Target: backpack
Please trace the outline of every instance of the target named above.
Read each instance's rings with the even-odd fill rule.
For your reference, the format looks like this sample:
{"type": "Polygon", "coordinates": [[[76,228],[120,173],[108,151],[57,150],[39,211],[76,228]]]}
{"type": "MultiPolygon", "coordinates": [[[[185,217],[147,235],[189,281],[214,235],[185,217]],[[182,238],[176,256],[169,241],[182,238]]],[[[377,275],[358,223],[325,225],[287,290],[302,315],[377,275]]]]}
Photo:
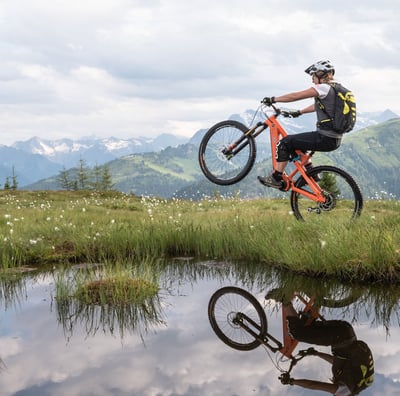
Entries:
{"type": "Polygon", "coordinates": [[[329,84],[335,92],[335,109],[332,115],[328,114],[322,102],[317,97],[316,101],[319,107],[326,115],[329,119],[323,120],[319,123],[319,127],[322,129],[332,130],[340,134],[350,132],[354,127],[356,120],[356,105],[355,98],[352,92],[338,83],[331,83],[329,84]]]}
{"type": "Polygon", "coordinates": [[[346,384],[351,390],[353,394],[357,395],[372,384],[374,380],[374,363],[372,353],[367,344],[361,340],[357,340],[355,343],[348,347],[345,354],[338,353],[338,356],[340,363],[335,365],[333,372],[335,378],[340,380],[346,384]]]}
{"type": "Polygon", "coordinates": [[[359,369],[362,375],[359,378],[359,382],[357,383],[356,394],[360,393],[360,392],[373,384],[374,378],[374,363],[371,351],[366,343],[360,340],[357,341],[358,348],[357,359],[355,359],[359,361],[354,362],[356,365],[359,364],[359,369]]]}

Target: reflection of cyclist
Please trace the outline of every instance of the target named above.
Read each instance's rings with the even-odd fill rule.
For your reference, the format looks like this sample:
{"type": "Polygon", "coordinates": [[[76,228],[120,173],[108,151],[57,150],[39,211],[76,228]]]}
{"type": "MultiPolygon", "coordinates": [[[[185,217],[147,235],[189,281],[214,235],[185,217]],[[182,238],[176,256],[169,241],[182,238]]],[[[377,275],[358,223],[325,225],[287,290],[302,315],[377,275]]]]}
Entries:
{"type": "MultiPolygon", "coordinates": [[[[327,152],[335,150],[340,146],[342,135],[334,131],[322,129],[319,124],[326,118],[326,114],[326,113],[315,103],[303,109],[291,113],[292,117],[297,117],[305,113],[317,112],[317,132],[308,132],[285,136],[277,145],[276,160],[277,158],[276,168],[272,174],[264,177],[258,176],[259,181],[266,186],[277,188],[281,188],[282,175],[287,164],[291,156],[298,150],[305,152],[310,150],[327,152]]],[[[308,89],[283,95],[276,97],[264,98],[263,102],[270,105],[276,102],[292,102],[309,98],[318,98],[323,104],[328,114],[333,114],[335,103],[335,92],[329,83],[334,82],[335,69],[329,60],[316,62],[304,71],[312,77],[313,86],[308,89]]]]}
{"type": "Polygon", "coordinates": [[[373,381],[374,367],[372,354],[367,345],[363,341],[357,340],[354,330],[350,323],[340,320],[315,320],[310,324],[305,325],[307,318],[300,317],[291,303],[285,303],[285,307],[287,311],[288,326],[292,337],[299,341],[319,345],[331,346],[332,355],[316,351],[312,348],[309,350],[311,354],[319,357],[331,363],[333,376],[332,383],[328,383],[305,379],[300,379],[286,378],[283,382],[284,384],[297,385],[308,389],[319,390],[327,392],[337,396],[349,396],[358,394],[367,387],[371,385],[373,381]]]}

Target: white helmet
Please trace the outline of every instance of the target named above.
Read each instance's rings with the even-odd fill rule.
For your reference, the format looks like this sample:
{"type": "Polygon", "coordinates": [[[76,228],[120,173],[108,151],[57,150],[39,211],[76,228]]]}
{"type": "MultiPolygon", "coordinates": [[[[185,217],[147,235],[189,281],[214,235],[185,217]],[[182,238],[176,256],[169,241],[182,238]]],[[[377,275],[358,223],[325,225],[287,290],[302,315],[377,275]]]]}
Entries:
{"type": "Polygon", "coordinates": [[[334,66],[332,64],[329,60],[325,60],[323,61],[319,61],[315,63],[308,67],[305,71],[307,74],[312,75],[319,71],[323,72],[324,73],[330,73],[334,74],[335,72],[334,66]]]}

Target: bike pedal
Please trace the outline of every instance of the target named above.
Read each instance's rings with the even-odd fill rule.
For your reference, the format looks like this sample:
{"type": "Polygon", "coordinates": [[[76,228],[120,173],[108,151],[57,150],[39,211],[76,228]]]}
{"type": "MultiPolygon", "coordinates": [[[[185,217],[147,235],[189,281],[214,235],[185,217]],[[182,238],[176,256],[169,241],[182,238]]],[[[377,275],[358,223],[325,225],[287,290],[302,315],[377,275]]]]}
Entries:
{"type": "Polygon", "coordinates": [[[289,190],[290,188],[290,183],[284,180],[282,180],[281,184],[283,185],[278,189],[281,191],[285,192],[289,190]]]}

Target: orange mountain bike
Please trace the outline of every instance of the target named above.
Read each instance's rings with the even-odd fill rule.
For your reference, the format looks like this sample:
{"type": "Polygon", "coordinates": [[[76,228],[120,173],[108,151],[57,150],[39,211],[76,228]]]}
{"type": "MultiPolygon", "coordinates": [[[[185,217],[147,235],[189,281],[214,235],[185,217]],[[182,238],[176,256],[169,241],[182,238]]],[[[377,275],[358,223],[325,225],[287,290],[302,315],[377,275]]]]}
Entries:
{"type": "MultiPolygon", "coordinates": [[[[275,154],[278,141],[288,134],[278,120],[279,115],[290,117],[290,112],[284,111],[273,105],[271,107],[273,114],[267,115],[267,106],[261,105],[258,110],[265,116],[265,120],[250,128],[239,122],[232,120],[223,121],[210,128],[201,141],[199,149],[199,162],[204,175],[212,182],[219,185],[232,185],[243,179],[253,167],[256,159],[256,138],[268,128],[270,133],[271,152],[275,154]]],[[[363,204],[362,194],[355,180],[345,171],[334,166],[324,165],[314,167],[308,171],[305,167],[315,152],[303,152],[298,150],[295,157],[291,160],[294,166],[293,170],[283,176],[281,191],[291,191],[290,199],[292,210],[296,218],[300,220],[308,219],[312,216],[326,216],[340,213],[349,218],[354,218],[360,215],[363,204]]],[[[275,170],[276,160],[272,155],[272,166],[275,170]]]]}
{"type": "MultiPolygon", "coordinates": [[[[282,382],[287,378],[295,365],[306,356],[314,353],[315,349],[300,350],[296,353],[293,353],[299,342],[290,335],[287,321],[288,311],[286,307],[282,305],[282,323],[283,329],[282,342],[268,332],[268,324],[265,312],[259,301],[246,290],[233,286],[228,286],[217,290],[210,299],[208,307],[208,315],[211,326],[218,338],[231,348],[242,351],[250,351],[262,345],[269,351],[277,354],[276,366],[282,374],[279,378],[282,382]],[[285,369],[280,366],[281,362],[290,362],[289,367],[285,369]]],[[[296,301],[296,310],[304,319],[306,327],[315,319],[325,320],[319,313],[320,308],[314,299],[302,293],[297,292],[292,294],[292,301],[296,301]]],[[[329,306],[332,301],[326,299],[324,303],[329,306]]],[[[335,300],[333,306],[337,306],[335,300]]]]}

